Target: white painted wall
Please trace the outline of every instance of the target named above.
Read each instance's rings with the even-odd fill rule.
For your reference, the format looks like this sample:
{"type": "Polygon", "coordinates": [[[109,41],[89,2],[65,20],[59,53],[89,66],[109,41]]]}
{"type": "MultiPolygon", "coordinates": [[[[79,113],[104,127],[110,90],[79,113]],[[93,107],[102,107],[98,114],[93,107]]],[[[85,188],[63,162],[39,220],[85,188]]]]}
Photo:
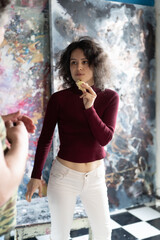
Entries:
{"type": "Polygon", "coordinates": [[[156,18],[156,56],[156,139],[157,143],[156,148],[156,193],[159,197],[160,195],[160,0],[155,0],[156,18]]]}

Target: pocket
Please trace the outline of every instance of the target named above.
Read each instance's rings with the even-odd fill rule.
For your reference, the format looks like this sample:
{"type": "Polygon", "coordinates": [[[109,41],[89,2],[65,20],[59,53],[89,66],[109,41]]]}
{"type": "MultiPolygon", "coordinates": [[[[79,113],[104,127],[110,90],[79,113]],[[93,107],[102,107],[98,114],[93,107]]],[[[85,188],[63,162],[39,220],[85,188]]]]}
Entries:
{"type": "Polygon", "coordinates": [[[65,172],[54,172],[50,174],[50,177],[53,178],[61,180],[68,174],[65,172]]]}
{"type": "Polygon", "coordinates": [[[98,168],[97,171],[97,177],[99,178],[103,178],[101,179],[105,178],[105,170],[103,166],[102,166],[98,168]]]}
{"type": "Polygon", "coordinates": [[[52,167],[50,174],[50,180],[53,182],[57,182],[62,181],[67,174],[68,172],[68,170],[60,166],[57,166],[55,163],[52,167]]]}

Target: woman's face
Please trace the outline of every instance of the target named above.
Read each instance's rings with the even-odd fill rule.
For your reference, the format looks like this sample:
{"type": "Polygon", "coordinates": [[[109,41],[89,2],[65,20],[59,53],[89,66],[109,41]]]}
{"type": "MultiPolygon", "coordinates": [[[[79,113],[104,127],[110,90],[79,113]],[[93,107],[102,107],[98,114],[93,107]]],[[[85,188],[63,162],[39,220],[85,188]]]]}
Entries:
{"type": "Polygon", "coordinates": [[[89,84],[90,86],[94,85],[94,81],[93,70],[92,66],[89,66],[88,60],[81,49],[77,48],[78,49],[73,50],[71,54],[70,61],[70,69],[71,75],[73,79],[75,82],[79,80],[85,81],[84,82],[89,84]]]}

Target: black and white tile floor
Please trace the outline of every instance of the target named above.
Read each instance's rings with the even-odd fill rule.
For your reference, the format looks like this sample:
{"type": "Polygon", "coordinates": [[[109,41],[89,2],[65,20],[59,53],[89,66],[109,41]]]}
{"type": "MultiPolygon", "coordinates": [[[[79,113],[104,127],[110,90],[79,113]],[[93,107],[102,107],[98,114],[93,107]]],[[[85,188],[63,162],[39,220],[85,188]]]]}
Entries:
{"type": "MultiPolygon", "coordinates": [[[[160,207],[155,207],[155,205],[143,205],[143,206],[127,209],[118,210],[118,211],[111,213],[112,235],[112,240],[160,240],[160,207]]],[[[88,240],[88,235],[86,229],[83,229],[77,233],[73,232],[72,233],[72,240],[88,240]]],[[[29,240],[49,240],[49,236],[48,235],[46,236],[40,236],[36,238],[28,239],[29,240]]]]}
{"type": "MultiPolygon", "coordinates": [[[[139,207],[121,210],[111,213],[112,233],[112,240],[160,240],[160,210],[159,206],[157,209],[154,205],[150,206],[144,205],[139,207]]],[[[78,233],[82,236],[73,237],[72,240],[88,240],[88,235],[84,233],[80,232],[78,233]]],[[[37,237],[37,240],[49,240],[45,237],[37,237]]]]}
{"type": "Polygon", "coordinates": [[[112,240],[137,240],[135,239],[142,240],[160,240],[160,213],[159,209],[154,206],[142,206],[140,207],[123,210],[118,213],[115,213],[111,214],[112,224],[112,230],[113,228],[112,235],[112,240]]]}

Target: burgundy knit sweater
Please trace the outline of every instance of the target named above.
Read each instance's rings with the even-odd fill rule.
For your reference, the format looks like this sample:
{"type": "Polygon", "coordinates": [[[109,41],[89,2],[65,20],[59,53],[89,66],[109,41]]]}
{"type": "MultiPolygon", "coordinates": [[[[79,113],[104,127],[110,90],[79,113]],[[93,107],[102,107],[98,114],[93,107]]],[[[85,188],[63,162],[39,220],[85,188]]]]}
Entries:
{"type": "Polygon", "coordinates": [[[116,123],[118,109],[119,97],[115,91],[108,89],[102,91],[94,86],[91,88],[96,92],[97,96],[94,103],[94,106],[88,109],[84,108],[83,100],[79,97],[83,94],[76,86],[68,89],[62,90],[53,94],[49,100],[44,120],[42,131],[39,138],[35,158],[34,166],[32,174],[32,178],[41,178],[42,171],[49,151],[51,146],[54,130],[57,123],[58,125],[60,144],[58,154],[59,157],[65,160],[78,163],[86,163],[101,159],[105,157],[105,153],[104,146],[110,142],[113,136],[116,123]]]}

